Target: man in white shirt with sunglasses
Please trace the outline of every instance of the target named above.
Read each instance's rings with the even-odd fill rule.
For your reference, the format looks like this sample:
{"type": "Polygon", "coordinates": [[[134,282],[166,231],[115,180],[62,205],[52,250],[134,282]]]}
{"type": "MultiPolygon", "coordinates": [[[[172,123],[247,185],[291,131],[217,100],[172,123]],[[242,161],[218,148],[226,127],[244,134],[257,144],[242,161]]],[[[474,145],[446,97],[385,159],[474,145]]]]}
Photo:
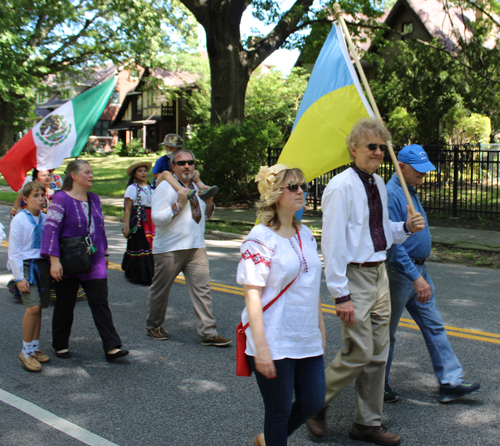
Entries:
{"type": "Polygon", "coordinates": [[[352,439],[372,442],[383,445],[399,445],[401,441],[399,435],[388,431],[382,424],[385,368],[389,350],[389,330],[390,308],[389,284],[385,267],[386,251],[393,243],[402,243],[413,233],[425,228],[421,214],[409,215],[406,222],[391,222],[389,218],[385,185],[381,177],[374,174],[381,164],[391,135],[381,122],[363,118],[354,127],[347,139],[347,144],[353,163],[350,168],[331,179],[322,197],[323,215],[322,244],[327,286],[335,302],[337,315],[340,319],[344,346],[326,370],[326,396],[324,409],[308,421],[309,428],[316,436],[323,436],[326,431],[326,412],[329,402],[354,379],[356,391],[356,408],[354,421],[349,435],[352,439]]]}
{"type": "Polygon", "coordinates": [[[182,149],[175,152],[171,157],[173,175],[182,187],[178,192],[166,181],[161,182],[152,195],[152,219],[157,228],[153,242],[153,251],[155,271],[148,298],[148,316],[146,324],[147,334],[155,340],[166,340],[170,337],[163,327],[171,288],[178,274],[183,271],[188,292],[194,307],[197,332],[201,339],[201,345],[221,347],[230,344],[231,340],[220,336],[216,330],[217,325],[212,313],[212,300],[209,279],[209,266],[204,237],[205,227],[205,220],[212,216],[215,206],[212,198],[201,200],[196,193],[189,199],[188,194],[191,189],[199,190],[193,180],[195,165],[195,157],[191,151],[182,149]]]}

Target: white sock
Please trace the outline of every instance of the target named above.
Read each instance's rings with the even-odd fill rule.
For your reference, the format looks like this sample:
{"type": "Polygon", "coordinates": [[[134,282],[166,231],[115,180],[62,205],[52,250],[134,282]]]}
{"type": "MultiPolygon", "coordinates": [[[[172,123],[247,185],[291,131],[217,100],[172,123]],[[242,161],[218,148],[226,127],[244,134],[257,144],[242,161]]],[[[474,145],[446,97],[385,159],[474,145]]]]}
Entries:
{"type": "Polygon", "coordinates": [[[25,358],[27,358],[29,357],[31,353],[30,354],[31,347],[31,343],[26,343],[28,342],[23,341],[23,345],[22,352],[25,358]]]}
{"type": "Polygon", "coordinates": [[[33,340],[31,344],[32,344],[33,350],[34,351],[38,351],[39,349],[39,340],[33,340]]]}

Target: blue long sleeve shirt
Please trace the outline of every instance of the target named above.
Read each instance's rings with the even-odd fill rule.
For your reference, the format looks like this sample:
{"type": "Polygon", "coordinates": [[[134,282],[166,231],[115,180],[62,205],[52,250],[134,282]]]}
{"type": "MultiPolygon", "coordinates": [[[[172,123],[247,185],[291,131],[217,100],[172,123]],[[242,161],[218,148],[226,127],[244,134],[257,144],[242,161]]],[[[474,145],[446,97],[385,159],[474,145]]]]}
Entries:
{"type": "MultiPolygon", "coordinates": [[[[388,250],[387,255],[388,261],[402,274],[413,282],[421,276],[412,259],[422,260],[427,258],[431,252],[431,236],[426,214],[420,202],[414,187],[408,186],[409,191],[416,210],[421,213],[425,220],[425,228],[421,231],[414,234],[410,237],[402,244],[394,245],[388,250]]],[[[407,221],[406,198],[398,176],[395,172],[386,186],[388,197],[388,207],[391,221],[407,221]]]]}

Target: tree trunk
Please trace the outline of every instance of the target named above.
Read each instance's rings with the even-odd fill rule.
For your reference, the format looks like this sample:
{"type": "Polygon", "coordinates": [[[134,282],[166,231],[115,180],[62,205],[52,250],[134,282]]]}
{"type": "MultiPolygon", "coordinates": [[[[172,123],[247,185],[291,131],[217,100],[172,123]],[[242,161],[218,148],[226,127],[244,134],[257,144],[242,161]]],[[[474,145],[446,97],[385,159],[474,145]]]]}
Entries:
{"type": "Polygon", "coordinates": [[[241,42],[240,29],[241,18],[246,8],[251,4],[253,0],[180,0],[193,13],[205,30],[207,38],[207,49],[210,62],[211,76],[211,124],[241,123],[244,118],[244,110],[246,90],[251,74],[263,60],[283,45],[289,35],[298,30],[297,26],[313,3],[313,0],[295,0],[294,4],[284,15],[269,34],[259,39],[245,51],[241,42]]]}
{"type": "Polygon", "coordinates": [[[246,89],[250,76],[247,72],[246,67],[242,66],[237,49],[229,50],[226,48],[219,48],[216,53],[210,55],[211,80],[211,124],[241,123],[244,118],[244,112],[246,89]]]}
{"type": "Polygon", "coordinates": [[[207,49],[210,61],[211,77],[211,124],[241,123],[244,118],[244,111],[246,90],[252,70],[247,59],[247,54],[240,41],[239,20],[235,20],[234,13],[227,7],[226,11],[211,11],[209,21],[205,27],[207,38],[207,49]]]}
{"type": "Polygon", "coordinates": [[[0,99],[0,157],[4,155],[11,148],[14,143],[14,129],[13,125],[14,113],[14,108],[13,104],[5,102],[0,99]]]}

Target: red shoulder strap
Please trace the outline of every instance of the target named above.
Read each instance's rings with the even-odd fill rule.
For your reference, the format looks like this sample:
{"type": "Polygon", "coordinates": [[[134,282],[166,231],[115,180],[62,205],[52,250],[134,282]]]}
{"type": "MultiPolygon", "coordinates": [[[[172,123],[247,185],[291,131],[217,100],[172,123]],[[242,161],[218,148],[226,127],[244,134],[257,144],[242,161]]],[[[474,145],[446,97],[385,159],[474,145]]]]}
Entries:
{"type": "MultiPolygon", "coordinates": [[[[284,294],[287,290],[294,282],[297,278],[300,273],[300,269],[299,267],[299,272],[295,278],[278,294],[275,298],[266,305],[264,306],[262,311],[264,312],[275,302],[276,302],[279,297],[284,294]]],[[[302,251],[302,246],[300,234],[298,230],[297,229],[297,234],[301,251],[302,251]]],[[[242,331],[244,331],[248,328],[249,324],[249,322],[243,326],[242,331]]]]}

